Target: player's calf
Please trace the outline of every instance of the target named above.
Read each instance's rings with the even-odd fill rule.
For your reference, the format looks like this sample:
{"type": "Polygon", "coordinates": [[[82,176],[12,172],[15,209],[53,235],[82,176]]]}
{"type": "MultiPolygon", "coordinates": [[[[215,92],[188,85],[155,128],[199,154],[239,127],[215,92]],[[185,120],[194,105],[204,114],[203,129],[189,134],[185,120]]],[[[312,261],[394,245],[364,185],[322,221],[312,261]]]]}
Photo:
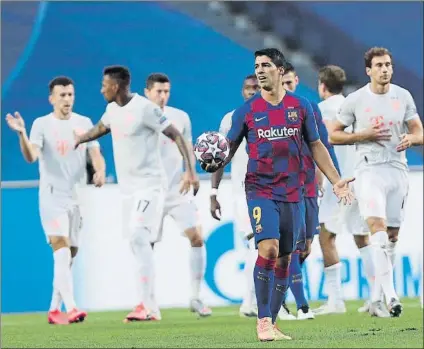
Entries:
{"type": "Polygon", "coordinates": [[[286,294],[289,286],[289,275],[290,253],[279,258],[277,265],[274,272],[274,286],[273,284],[271,303],[270,305],[272,317],[272,323],[274,324],[283,303],[286,298],[286,294]]]}

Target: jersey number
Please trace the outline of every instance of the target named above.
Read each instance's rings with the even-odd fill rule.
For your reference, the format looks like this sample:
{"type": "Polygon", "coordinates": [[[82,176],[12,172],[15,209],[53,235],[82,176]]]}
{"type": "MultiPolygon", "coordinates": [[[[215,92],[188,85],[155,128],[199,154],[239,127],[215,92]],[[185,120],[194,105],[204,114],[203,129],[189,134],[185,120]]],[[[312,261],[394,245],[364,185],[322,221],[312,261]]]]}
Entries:
{"type": "Polygon", "coordinates": [[[138,202],[137,211],[139,211],[142,206],[143,208],[141,212],[145,212],[150,203],[150,201],[145,200],[141,200],[138,202]]]}
{"type": "Polygon", "coordinates": [[[253,217],[256,221],[256,225],[258,225],[260,223],[261,217],[261,208],[257,206],[253,208],[253,217]]]}

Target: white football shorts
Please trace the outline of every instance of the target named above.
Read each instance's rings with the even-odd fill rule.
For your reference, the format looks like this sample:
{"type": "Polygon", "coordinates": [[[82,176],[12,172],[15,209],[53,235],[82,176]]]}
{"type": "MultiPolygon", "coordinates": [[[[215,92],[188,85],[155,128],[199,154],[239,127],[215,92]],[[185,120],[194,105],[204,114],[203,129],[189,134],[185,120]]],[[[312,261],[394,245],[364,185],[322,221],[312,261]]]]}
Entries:
{"type": "Polygon", "coordinates": [[[356,179],[355,188],[356,194],[358,199],[361,216],[365,219],[372,217],[377,217],[385,219],[388,227],[400,227],[404,217],[404,211],[409,189],[409,180],[407,171],[392,167],[374,166],[369,168],[357,170],[355,174],[356,179]]]}

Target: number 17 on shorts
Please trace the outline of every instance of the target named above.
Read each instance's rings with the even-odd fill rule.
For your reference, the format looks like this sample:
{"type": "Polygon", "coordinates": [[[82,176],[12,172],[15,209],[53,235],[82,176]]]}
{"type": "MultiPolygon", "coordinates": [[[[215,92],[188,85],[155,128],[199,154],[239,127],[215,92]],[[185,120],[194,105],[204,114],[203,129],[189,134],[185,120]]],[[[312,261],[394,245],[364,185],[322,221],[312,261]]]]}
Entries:
{"type": "Polygon", "coordinates": [[[156,231],[159,227],[162,216],[163,209],[164,205],[163,192],[161,191],[150,191],[148,192],[138,192],[134,195],[133,199],[131,216],[130,221],[130,227],[137,227],[149,229],[152,233],[156,233],[156,231]]]}

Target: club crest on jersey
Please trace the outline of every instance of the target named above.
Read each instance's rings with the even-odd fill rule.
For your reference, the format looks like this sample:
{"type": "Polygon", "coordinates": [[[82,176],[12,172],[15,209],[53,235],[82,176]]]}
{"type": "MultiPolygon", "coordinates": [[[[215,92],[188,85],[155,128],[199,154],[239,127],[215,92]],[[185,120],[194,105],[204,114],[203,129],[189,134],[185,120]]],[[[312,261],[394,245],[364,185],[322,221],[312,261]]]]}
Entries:
{"type": "Polygon", "coordinates": [[[256,225],[255,229],[257,234],[261,233],[263,229],[261,224],[257,224],[259,225],[256,225]]]}
{"type": "Polygon", "coordinates": [[[291,122],[295,122],[299,119],[298,110],[294,109],[290,109],[286,111],[286,113],[287,119],[291,122]]]}

